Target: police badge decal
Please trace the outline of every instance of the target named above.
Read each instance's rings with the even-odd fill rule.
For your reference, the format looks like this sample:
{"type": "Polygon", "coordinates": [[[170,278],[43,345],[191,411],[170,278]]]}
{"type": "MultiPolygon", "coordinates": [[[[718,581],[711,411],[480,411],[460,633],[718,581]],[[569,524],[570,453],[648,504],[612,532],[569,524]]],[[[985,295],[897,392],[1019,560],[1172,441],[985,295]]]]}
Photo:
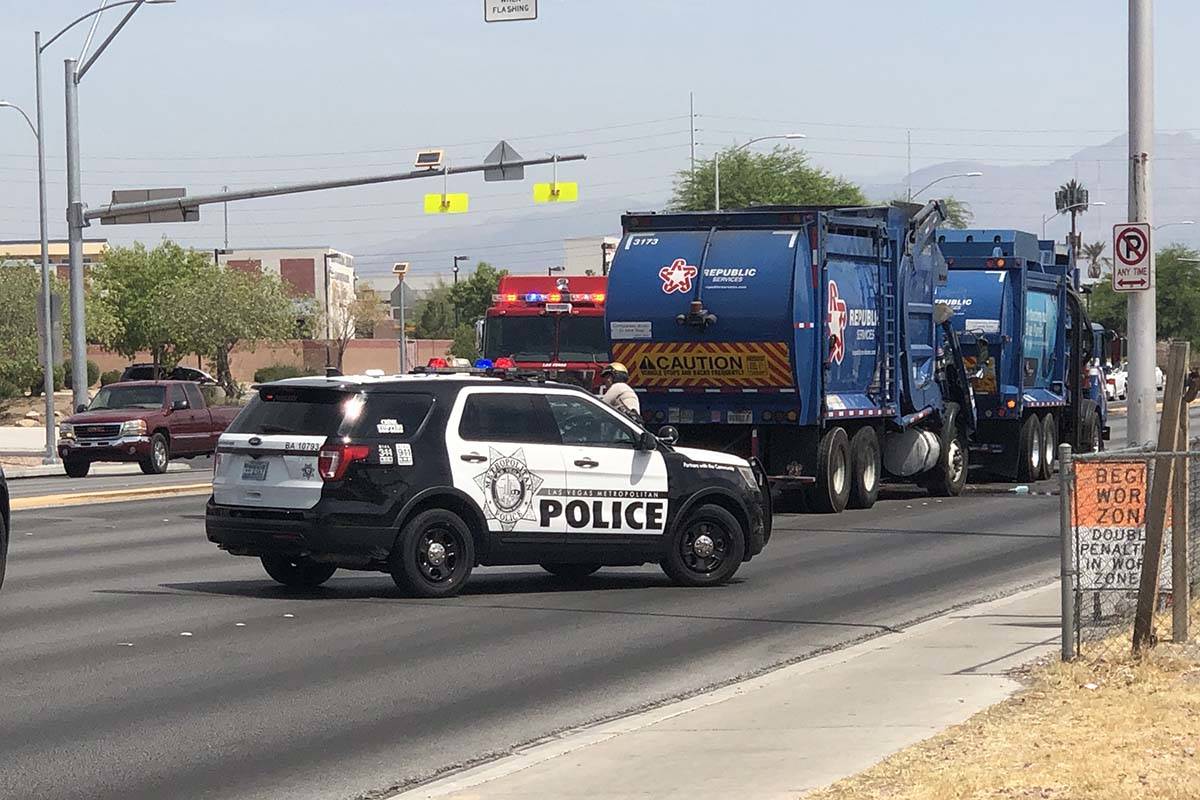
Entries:
{"type": "Polygon", "coordinates": [[[511,531],[519,521],[536,519],[531,511],[534,498],[543,482],[542,478],[527,469],[523,449],[518,448],[512,455],[504,455],[489,447],[489,465],[487,471],[473,478],[484,494],[484,517],[498,521],[504,531],[511,531]]]}

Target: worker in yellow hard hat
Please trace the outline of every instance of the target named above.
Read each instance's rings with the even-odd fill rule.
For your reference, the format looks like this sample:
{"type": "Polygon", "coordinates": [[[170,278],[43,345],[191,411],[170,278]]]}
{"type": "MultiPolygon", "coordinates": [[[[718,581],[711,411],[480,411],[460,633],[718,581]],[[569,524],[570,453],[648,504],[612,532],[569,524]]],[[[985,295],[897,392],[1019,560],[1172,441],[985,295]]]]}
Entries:
{"type": "Polygon", "coordinates": [[[612,362],[601,371],[602,385],[601,400],[610,406],[628,415],[640,418],[640,404],[637,394],[628,384],[628,370],[621,362],[612,362]]]}

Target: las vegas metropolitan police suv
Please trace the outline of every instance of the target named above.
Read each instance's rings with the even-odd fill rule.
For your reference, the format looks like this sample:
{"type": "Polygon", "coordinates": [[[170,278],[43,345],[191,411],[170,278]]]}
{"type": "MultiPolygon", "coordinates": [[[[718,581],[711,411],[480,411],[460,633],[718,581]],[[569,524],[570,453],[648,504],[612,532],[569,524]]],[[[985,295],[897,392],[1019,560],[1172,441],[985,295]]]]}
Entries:
{"type": "Polygon", "coordinates": [[[604,566],[658,564],[678,585],[720,585],[763,549],[771,533],[770,494],[760,465],[729,454],[673,446],[671,429],[654,434],[578,387],[492,369],[449,370],[441,360],[417,374],[310,377],[265,383],[219,440],[206,519],[207,537],[228,553],[259,558],[270,577],[290,587],[316,587],[340,568],[389,572],[401,589],[417,596],[439,597],[457,594],[475,566],[536,564],[564,579],[582,579],[604,566]]]}

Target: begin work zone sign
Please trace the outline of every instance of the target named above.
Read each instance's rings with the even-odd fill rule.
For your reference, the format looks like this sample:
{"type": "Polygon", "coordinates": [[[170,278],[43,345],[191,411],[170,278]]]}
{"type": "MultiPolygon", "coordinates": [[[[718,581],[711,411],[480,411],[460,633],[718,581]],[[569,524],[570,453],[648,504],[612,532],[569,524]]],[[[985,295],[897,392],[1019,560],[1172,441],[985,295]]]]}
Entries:
{"type": "MultiPolygon", "coordinates": [[[[1110,589],[1136,591],[1139,587],[1146,532],[1146,516],[1149,487],[1147,464],[1143,461],[1075,461],[1072,505],[1072,524],[1075,536],[1078,579],[1078,588],[1082,590],[1110,589]]],[[[1160,570],[1160,588],[1170,589],[1170,569],[1160,570]]],[[[1169,532],[1164,539],[1169,543],[1169,532]]]]}

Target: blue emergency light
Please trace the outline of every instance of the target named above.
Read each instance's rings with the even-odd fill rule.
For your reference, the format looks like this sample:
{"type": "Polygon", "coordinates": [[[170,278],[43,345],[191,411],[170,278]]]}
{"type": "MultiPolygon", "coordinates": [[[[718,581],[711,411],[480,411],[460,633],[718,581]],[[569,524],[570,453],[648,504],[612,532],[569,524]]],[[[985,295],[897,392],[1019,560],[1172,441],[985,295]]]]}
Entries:
{"type": "Polygon", "coordinates": [[[493,361],[489,359],[485,358],[479,358],[474,364],[475,369],[489,369],[493,368],[493,361]]]}

